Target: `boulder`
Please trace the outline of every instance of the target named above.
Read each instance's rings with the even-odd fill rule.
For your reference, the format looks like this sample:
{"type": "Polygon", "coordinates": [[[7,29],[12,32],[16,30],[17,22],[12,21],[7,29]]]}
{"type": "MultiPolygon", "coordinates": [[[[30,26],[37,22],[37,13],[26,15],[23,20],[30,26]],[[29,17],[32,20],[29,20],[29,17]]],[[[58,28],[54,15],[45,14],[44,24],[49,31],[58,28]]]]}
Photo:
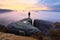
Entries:
{"type": "Polygon", "coordinates": [[[35,19],[33,25],[39,29],[42,31],[40,32],[44,32],[42,33],[47,34],[48,32],[48,30],[52,30],[53,28],[53,23],[49,21],[43,20],[41,20],[35,19]]]}

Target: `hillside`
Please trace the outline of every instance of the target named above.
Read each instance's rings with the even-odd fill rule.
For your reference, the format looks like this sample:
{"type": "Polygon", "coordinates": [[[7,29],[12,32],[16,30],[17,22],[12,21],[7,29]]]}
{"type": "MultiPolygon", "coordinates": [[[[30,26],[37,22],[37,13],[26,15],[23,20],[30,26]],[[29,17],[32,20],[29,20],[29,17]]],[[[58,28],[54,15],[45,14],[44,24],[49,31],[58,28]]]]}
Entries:
{"type": "Polygon", "coordinates": [[[4,33],[0,32],[0,40],[38,40],[31,37],[22,36],[18,36],[13,34],[4,33]]]}

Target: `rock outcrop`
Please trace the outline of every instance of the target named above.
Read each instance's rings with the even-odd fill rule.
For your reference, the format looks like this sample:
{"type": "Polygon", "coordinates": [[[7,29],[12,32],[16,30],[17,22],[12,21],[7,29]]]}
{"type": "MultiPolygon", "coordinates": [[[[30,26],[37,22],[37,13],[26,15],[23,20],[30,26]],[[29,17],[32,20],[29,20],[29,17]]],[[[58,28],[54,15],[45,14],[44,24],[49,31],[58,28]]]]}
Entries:
{"type": "Polygon", "coordinates": [[[36,34],[41,31],[37,28],[33,26],[32,27],[31,19],[29,18],[25,18],[27,19],[23,19],[17,22],[9,24],[7,27],[8,32],[15,34],[23,35],[28,36],[33,35],[31,34],[36,34]]]}
{"type": "Polygon", "coordinates": [[[34,22],[34,24],[33,25],[39,29],[42,31],[40,32],[44,32],[42,33],[47,34],[49,29],[50,30],[54,29],[53,25],[54,26],[52,22],[48,21],[35,19],[34,22]]]}

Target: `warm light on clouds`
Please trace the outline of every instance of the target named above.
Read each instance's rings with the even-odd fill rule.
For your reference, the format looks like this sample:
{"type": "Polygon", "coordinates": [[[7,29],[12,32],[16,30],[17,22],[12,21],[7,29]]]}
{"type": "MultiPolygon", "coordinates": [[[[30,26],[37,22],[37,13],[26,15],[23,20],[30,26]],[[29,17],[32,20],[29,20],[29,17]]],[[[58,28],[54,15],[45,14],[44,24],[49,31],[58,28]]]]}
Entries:
{"type": "Polygon", "coordinates": [[[37,6],[38,0],[0,0],[0,8],[2,8],[2,9],[13,9],[13,10],[47,10],[49,8],[45,6],[41,7],[40,6],[37,6]],[[36,6],[37,6],[37,7],[36,6]]]}

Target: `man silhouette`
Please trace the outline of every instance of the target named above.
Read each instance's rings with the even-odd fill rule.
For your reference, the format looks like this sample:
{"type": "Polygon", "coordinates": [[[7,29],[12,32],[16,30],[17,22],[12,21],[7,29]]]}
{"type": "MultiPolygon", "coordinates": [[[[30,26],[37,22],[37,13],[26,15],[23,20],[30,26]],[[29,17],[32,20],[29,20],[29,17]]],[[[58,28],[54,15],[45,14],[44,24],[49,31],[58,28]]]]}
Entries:
{"type": "Polygon", "coordinates": [[[28,18],[30,18],[30,11],[28,14],[28,18]]]}

